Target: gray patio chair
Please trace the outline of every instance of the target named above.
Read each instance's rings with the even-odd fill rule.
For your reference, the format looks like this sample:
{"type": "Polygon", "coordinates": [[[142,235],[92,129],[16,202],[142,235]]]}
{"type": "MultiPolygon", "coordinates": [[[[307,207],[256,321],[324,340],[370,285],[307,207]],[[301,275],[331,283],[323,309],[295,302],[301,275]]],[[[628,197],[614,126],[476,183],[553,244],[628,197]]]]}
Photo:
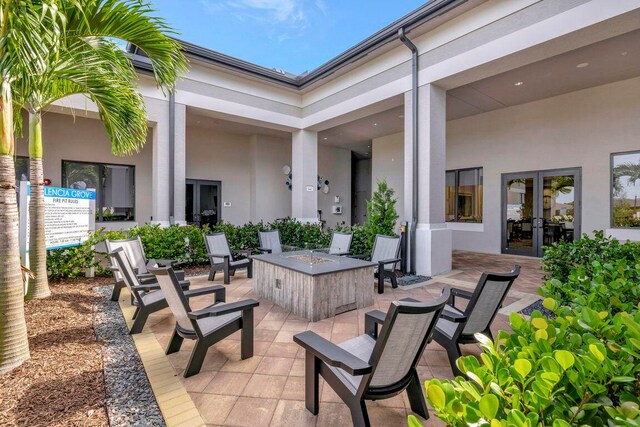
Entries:
{"type": "Polygon", "coordinates": [[[165,295],[176,321],[175,328],[167,348],[166,355],[179,351],[185,338],[196,340],[195,344],[183,375],[188,377],[199,373],[209,347],[237,331],[241,330],[241,356],[243,360],[253,356],[253,308],[258,306],[259,302],[251,299],[230,303],[217,303],[201,310],[191,310],[186,294],[181,289],[178,280],[170,266],[161,268],[151,268],[150,271],[155,275],[160,286],[165,295]]]}
{"type": "Polygon", "coordinates": [[[423,302],[393,301],[386,315],[382,320],[382,329],[377,339],[367,333],[336,345],[309,330],[294,336],[294,341],[305,348],[305,398],[306,408],[315,415],[319,413],[319,375],[337,393],[350,409],[353,425],[358,427],[370,425],[365,401],[391,398],[406,390],[412,410],[424,418],[428,418],[428,412],[420,380],[416,370],[416,366],[432,333],[435,324],[448,298],[449,294],[445,293],[435,301],[423,302]]]}
{"type": "Polygon", "coordinates": [[[446,349],[452,370],[455,375],[462,375],[455,362],[461,355],[459,344],[477,343],[474,333],[481,333],[493,339],[490,327],[497,313],[515,280],[519,275],[521,267],[516,264],[510,273],[483,273],[476,287],[473,292],[454,288],[450,289],[450,297],[441,316],[436,325],[432,338],[446,349]],[[464,311],[455,307],[455,297],[465,298],[469,301],[464,311]]]}
{"type": "Polygon", "coordinates": [[[224,284],[230,284],[230,275],[234,275],[236,270],[243,269],[247,269],[247,278],[252,278],[252,262],[250,250],[231,250],[225,233],[203,234],[211,266],[211,268],[208,280],[211,281],[215,280],[216,271],[223,271],[224,277],[224,284]],[[239,259],[234,259],[235,254],[244,254],[247,258],[239,259]]]}
{"type": "MultiPolygon", "coordinates": [[[[159,289],[159,285],[155,280],[153,284],[143,284],[134,272],[134,268],[129,260],[127,255],[123,248],[118,248],[109,254],[114,261],[122,276],[125,285],[131,293],[133,297],[133,302],[136,307],[133,317],[134,322],[130,330],[130,334],[140,333],[143,329],[149,315],[162,309],[166,308],[168,304],[165,298],[163,291],[159,289]]],[[[216,302],[225,302],[225,287],[218,285],[199,289],[182,291],[187,298],[214,293],[216,302]]],[[[177,280],[178,285],[181,289],[188,286],[189,282],[177,280]]]]}
{"type": "Polygon", "coordinates": [[[266,230],[264,231],[258,231],[260,246],[257,250],[266,253],[275,253],[273,254],[281,253],[287,251],[292,251],[297,249],[296,247],[287,245],[283,245],[281,242],[281,235],[279,230],[266,230]]]}
{"type": "Polygon", "coordinates": [[[328,253],[332,255],[345,256],[350,254],[350,250],[353,236],[353,233],[333,232],[331,241],[328,253]]]}
{"type": "MultiPolygon", "coordinates": [[[[172,266],[177,262],[174,260],[167,260],[153,259],[147,260],[143,246],[140,237],[118,240],[106,239],[105,242],[108,254],[118,248],[123,248],[134,268],[134,270],[143,283],[156,281],[148,271],[148,267],[157,266],[172,266]]],[[[116,266],[112,263],[110,269],[113,273],[116,281],[114,287],[111,298],[112,301],[117,301],[119,297],[121,290],[125,285],[123,279],[116,266]]],[[[180,280],[184,280],[185,275],[183,271],[175,271],[180,280]]]]}
{"type": "MultiPolygon", "coordinates": [[[[401,260],[400,256],[400,237],[387,236],[381,235],[376,235],[370,261],[379,264],[375,269],[374,275],[378,280],[378,294],[384,293],[384,281],[387,277],[391,282],[393,289],[398,287],[395,272],[397,265],[401,260]]],[[[358,255],[353,258],[366,258],[366,255],[358,255]]]]}

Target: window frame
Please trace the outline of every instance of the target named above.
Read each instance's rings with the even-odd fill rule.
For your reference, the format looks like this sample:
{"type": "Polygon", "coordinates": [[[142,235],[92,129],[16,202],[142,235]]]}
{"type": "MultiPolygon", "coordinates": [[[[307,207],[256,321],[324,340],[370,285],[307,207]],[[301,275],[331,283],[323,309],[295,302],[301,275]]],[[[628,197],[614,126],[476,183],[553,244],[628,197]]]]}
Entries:
{"type": "MultiPolygon", "coordinates": [[[[446,173],[454,173],[454,216],[455,220],[446,220],[445,218],[445,223],[473,224],[483,224],[484,220],[484,191],[482,192],[482,196],[481,221],[477,222],[463,221],[458,221],[459,195],[459,178],[460,172],[475,170],[482,170],[482,177],[483,181],[482,185],[484,188],[484,175],[483,166],[478,167],[471,167],[455,169],[445,170],[445,185],[446,183],[446,173]]],[[[445,193],[445,207],[446,205],[446,195],[445,193]]]]}
{"type": "Polygon", "coordinates": [[[610,184],[609,189],[610,195],[609,199],[610,205],[610,213],[609,226],[611,229],[632,230],[640,230],[640,226],[636,227],[630,227],[618,226],[614,225],[615,221],[614,208],[615,210],[614,201],[614,157],[619,155],[623,155],[636,154],[640,155],[640,150],[632,150],[626,151],[614,152],[610,153],[610,162],[609,174],[610,184]]]}
{"type": "MultiPolygon", "coordinates": [[[[136,184],[136,166],[131,164],[127,164],[104,162],[87,161],[81,160],[61,159],[61,179],[63,184],[66,180],[65,162],[86,164],[91,165],[99,166],[99,175],[103,176],[103,167],[108,166],[129,167],[132,168],[133,174],[133,205],[132,210],[133,212],[132,219],[123,222],[135,222],[137,215],[136,184]]],[[[99,192],[96,187],[96,209],[98,216],[95,222],[105,222],[103,218],[103,205],[104,197],[102,187],[99,192]]],[[[117,223],[121,221],[113,221],[117,223]]]]}

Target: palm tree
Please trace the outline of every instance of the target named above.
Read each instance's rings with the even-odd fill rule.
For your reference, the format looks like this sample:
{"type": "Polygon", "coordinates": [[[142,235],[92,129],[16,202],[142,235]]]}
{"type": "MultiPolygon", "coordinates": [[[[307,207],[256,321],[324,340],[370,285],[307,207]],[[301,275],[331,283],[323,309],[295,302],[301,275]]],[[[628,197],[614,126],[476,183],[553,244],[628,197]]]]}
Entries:
{"type": "Polygon", "coordinates": [[[20,365],[30,357],[24,313],[24,288],[19,254],[18,215],[16,195],[14,158],[15,150],[15,140],[14,129],[20,127],[21,114],[14,114],[15,106],[12,95],[12,88],[17,78],[27,79],[38,72],[41,64],[38,59],[46,54],[46,46],[52,39],[57,31],[56,24],[60,22],[54,0],[0,0],[0,373],[6,372],[20,365]],[[37,3],[39,10],[37,14],[34,7],[37,3]]]}
{"type": "Polygon", "coordinates": [[[112,152],[117,155],[126,155],[138,152],[146,140],[147,132],[147,119],[143,100],[137,89],[137,75],[128,56],[113,40],[118,39],[131,43],[144,51],[151,61],[158,86],[164,91],[172,90],[179,75],[186,70],[186,61],[177,42],[167,35],[172,32],[161,19],[152,16],[151,7],[139,1],[105,0],[86,0],[81,2],[69,1],[61,3],[61,12],[66,19],[64,31],[53,42],[44,61],[46,65],[35,77],[17,83],[17,96],[19,102],[29,113],[29,144],[31,195],[29,210],[30,218],[30,268],[34,271],[36,279],[30,282],[27,298],[44,298],[50,295],[47,277],[44,218],[42,110],[56,100],[74,94],[84,94],[95,102],[112,144],[112,152]]]}
{"type": "Polygon", "coordinates": [[[635,186],[635,184],[640,178],[640,163],[635,163],[627,162],[615,166],[613,169],[614,188],[616,195],[624,190],[621,181],[621,177],[627,177],[627,183],[635,186]]]}

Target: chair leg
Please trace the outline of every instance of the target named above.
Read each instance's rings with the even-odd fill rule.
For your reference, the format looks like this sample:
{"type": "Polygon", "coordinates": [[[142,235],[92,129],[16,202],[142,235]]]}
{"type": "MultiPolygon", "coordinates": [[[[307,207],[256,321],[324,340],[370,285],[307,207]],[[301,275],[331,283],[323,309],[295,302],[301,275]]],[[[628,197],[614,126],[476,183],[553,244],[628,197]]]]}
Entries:
{"type": "Polygon", "coordinates": [[[429,419],[429,415],[421,382],[415,369],[414,368],[412,378],[406,390],[408,395],[409,400],[412,411],[416,413],[425,419],[429,419]]]}
{"type": "Polygon", "coordinates": [[[305,353],[305,406],[313,415],[317,415],[319,408],[319,376],[320,360],[314,356],[311,352],[307,351],[305,353]]]}
{"type": "Polygon", "coordinates": [[[463,374],[458,368],[456,364],[457,359],[461,356],[461,351],[459,346],[457,342],[450,342],[445,345],[451,367],[453,372],[455,376],[462,376],[463,374]]]}
{"type": "Polygon", "coordinates": [[[210,271],[208,279],[208,281],[213,281],[215,280],[216,270],[213,269],[213,267],[210,271]]]}
{"type": "Polygon", "coordinates": [[[141,307],[137,306],[132,317],[132,320],[135,320],[137,317],[139,313],[140,309],[140,308],[141,307]]]}
{"type": "Polygon", "coordinates": [[[144,308],[140,308],[138,312],[130,331],[130,334],[136,334],[142,332],[143,329],[146,322],[148,318],[149,314],[144,308]]]}
{"type": "Polygon", "coordinates": [[[229,284],[230,282],[230,271],[228,263],[225,263],[225,264],[223,267],[224,280],[223,283],[225,284],[229,284]]]}
{"type": "Polygon", "coordinates": [[[118,301],[121,291],[125,284],[121,281],[115,283],[111,297],[111,301],[118,301]]]}
{"type": "Polygon", "coordinates": [[[185,339],[178,334],[176,329],[174,329],[174,331],[172,335],[166,350],[165,354],[171,354],[179,351],[184,340],[185,339]]]}
{"type": "Polygon", "coordinates": [[[378,275],[378,292],[379,294],[383,294],[384,292],[384,272],[379,272],[378,275]]]}
{"type": "Polygon", "coordinates": [[[187,366],[184,372],[184,377],[186,378],[199,373],[201,369],[203,362],[209,347],[208,343],[205,343],[200,340],[197,340],[188,362],[187,366]]]}
{"type": "Polygon", "coordinates": [[[247,267],[247,276],[248,278],[252,278],[253,274],[253,264],[251,259],[247,267]]]}
{"type": "Polygon", "coordinates": [[[254,349],[254,341],[253,337],[254,335],[253,331],[254,327],[253,314],[253,310],[251,309],[249,310],[243,310],[242,313],[241,345],[241,359],[245,359],[253,357],[254,349]]]}
{"type": "Polygon", "coordinates": [[[390,279],[392,284],[392,288],[398,288],[397,278],[396,277],[395,272],[394,270],[389,276],[390,279]]]}
{"type": "Polygon", "coordinates": [[[354,427],[370,427],[370,421],[368,415],[367,408],[364,400],[359,399],[348,403],[352,418],[352,422],[354,427]]]}

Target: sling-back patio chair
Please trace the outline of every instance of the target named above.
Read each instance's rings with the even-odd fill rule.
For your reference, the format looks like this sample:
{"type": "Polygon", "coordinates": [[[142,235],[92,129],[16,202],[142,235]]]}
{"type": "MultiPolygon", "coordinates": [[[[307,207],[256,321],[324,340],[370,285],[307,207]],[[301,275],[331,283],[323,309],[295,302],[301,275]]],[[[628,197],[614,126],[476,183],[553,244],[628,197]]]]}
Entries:
{"type": "Polygon", "coordinates": [[[474,291],[470,292],[465,290],[453,288],[450,291],[450,297],[441,316],[436,325],[433,335],[433,339],[446,349],[451,367],[455,375],[462,375],[456,364],[457,359],[461,356],[460,344],[469,344],[478,342],[473,334],[480,333],[493,339],[490,327],[497,313],[515,280],[519,275],[521,267],[516,264],[510,273],[483,273],[474,291]],[[468,303],[464,311],[455,307],[455,297],[467,299],[468,303]]]}
{"type": "MultiPolygon", "coordinates": [[[[380,294],[384,293],[384,281],[387,277],[391,282],[393,289],[398,287],[395,272],[397,265],[401,260],[400,256],[400,237],[387,236],[381,235],[376,235],[370,261],[378,264],[373,275],[377,278],[378,292],[380,294]]],[[[358,255],[353,258],[366,258],[366,255],[358,255]]]]}
{"type": "Polygon", "coordinates": [[[353,233],[333,232],[331,241],[328,253],[332,255],[345,256],[349,255],[353,236],[353,233]]]}
{"type": "Polygon", "coordinates": [[[276,229],[277,230],[272,230],[258,231],[258,235],[260,246],[257,250],[266,253],[271,253],[276,254],[288,251],[292,251],[297,249],[296,247],[282,244],[280,231],[276,229]]]}
{"type": "MultiPolygon", "coordinates": [[[[140,237],[118,240],[106,239],[105,242],[108,254],[118,248],[122,248],[126,253],[128,258],[132,264],[137,275],[143,283],[156,281],[148,271],[148,267],[157,266],[172,266],[177,262],[174,260],[165,260],[153,259],[147,260],[143,246],[140,237]]],[[[117,301],[119,297],[121,290],[125,285],[122,277],[116,266],[112,262],[111,270],[112,270],[116,281],[114,287],[111,298],[112,301],[117,301]]],[[[176,271],[179,280],[184,280],[185,275],[183,271],[176,271]]]]}
{"type": "Polygon", "coordinates": [[[210,281],[215,280],[216,272],[223,271],[224,279],[224,284],[230,284],[230,275],[234,275],[236,270],[247,269],[247,278],[252,278],[252,262],[250,250],[231,250],[225,233],[203,234],[211,267],[208,279],[210,281]],[[243,254],[247,258],[237,259],[233,258],[237,254],[243,254]]]}
{"type": "MultiPolygon", "coordinates": [[[[109,254],[117,267],[123,279],[123,282],[130,292],[133,298],[133,303],[136,307],[133,317],[134,322],[130,330],[130,334],[136,334],[142,332],[149,315],[167,307],[168,305],[163,292],[156,281],[152,283],[143,284],[135,273],[134,268],[129,260],[127,255],[123,248],[118,248],[109,254]]],[[[225,287],[218,285],[199,289],[182,291],[186,297],[192,297],[210,294],[214,293],[216,302],[225,302],[225,287]]],[[[188,286],[189,282],[181,281],[176,278],[178,286],[182,289],[188,286]]]]}
{"type": "Polygon", "coordinates": [[[362,335],[336,345],[309,330],[294,336],[294,341],[305,348],[305,398],[306,408],[315,415],[319,413],[319,376],[323,377],[327,385],[331,387],[349,407],[354,427],[370,426],[365,401],[391,398],[406,390],[412,410],[424,418],[428,418],[428,412],[423,392],[423,386],[417,374],[416,367],[449,295],[445,293],[436,300],[425,302],[394,301],[382,322],[382,329],[377,339],[369,334],[362,335]]]}
{"type": "Polygon", "coordinates": [[[201,310],[192,310],[175,274],[170,267],[152,268],[149,270],[155,275],[160,286],[167,299],[170,309],[176,319],[175,328],[165,353],[170,354],[179,351],[185,338],[196,340],[195,344],[183,375],[188,377],[199,373],[209,347],[237,331],[241,330],[241,356],[243,360],[253,356],[253,308],[258,306],[259,302],[251,299],[230,303],[217,303],[201,310]]]}

